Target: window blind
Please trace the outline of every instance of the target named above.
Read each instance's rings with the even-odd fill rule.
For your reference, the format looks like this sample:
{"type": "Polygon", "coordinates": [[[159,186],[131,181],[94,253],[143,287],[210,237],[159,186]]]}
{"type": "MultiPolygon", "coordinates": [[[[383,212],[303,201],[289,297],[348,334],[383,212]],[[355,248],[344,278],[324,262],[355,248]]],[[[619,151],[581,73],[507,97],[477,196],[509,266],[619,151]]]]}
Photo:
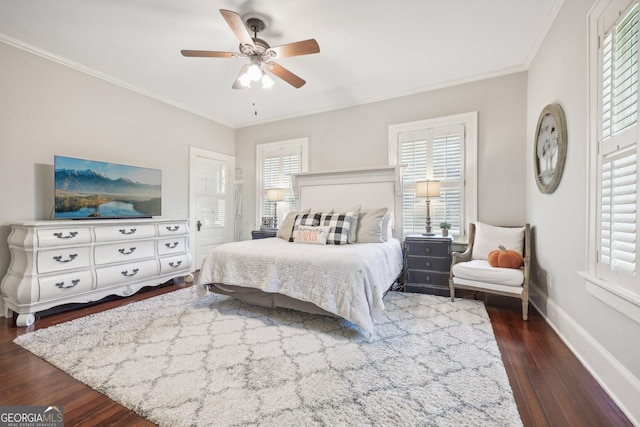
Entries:
{"type": "Polygon", "coordinates": [[[408,132],[399,136],[398,155],[401,164],[408,165],[403,177],[404,190],[403,197],[403,222],[404,234],[424,232],[426,219],[426,201],[415,199],[415,182],[431,179],[440,181],[441,196],[431,200],[431,218],[433,230],[437,230],[441,222],[448,222],[452,225],[450,233],[456,235],[461,233],[463,221],[463,154],[464,126],[455,126],[453,127],[427,129],[417,132],[408,132]]]}
{"type": "Polygon", "coordinates": [[[290,149],[280,149],[264,153],[262,164],[262,216],[274,216],[276,203],[267,201],[266,194],[266,189],[277,188],[281,188],[285,189],[285,196],[284,201],[278,204],[278,217],[282,218],[286,213],[295,209],[295,199],[293,194],[291,173],[296,173],[301,171],[301,151],[296,148],[290,149]]]}
{"type": "Polygon", "coordinates": [[[635,291],[639,290],[636,280],[638,221],[638,158],[637,154],[638,110],[638,2],[634,2],[601,36],[601,43],[599,57],[601,61],[600,76],[601,99],[599,112],[601,119],[598,164],[599,177],[598,184],[598,254],[596,268],[600,276],[635,291]]]}

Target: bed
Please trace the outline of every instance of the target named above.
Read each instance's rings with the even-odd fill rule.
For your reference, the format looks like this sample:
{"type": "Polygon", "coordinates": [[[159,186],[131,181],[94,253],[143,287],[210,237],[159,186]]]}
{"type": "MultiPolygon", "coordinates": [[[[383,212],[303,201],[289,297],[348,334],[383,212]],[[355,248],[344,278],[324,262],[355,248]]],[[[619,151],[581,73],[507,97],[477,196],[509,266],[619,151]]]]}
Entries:
{"type": "Polygon", "coordinates": [[[337,215],[348,219],[355,228],[343,232],[342,243],[347,233],[352,244],[337,244],[340,234],[330,234],[329,240],[336,244],[299,244],[305,224],[284,220],[278,237],[229,243],[217,247],[205,258],[198,277],[197,292],[201,295],[211,292],[229,295],[250,303],[270,307],[283,307],[307,312],[341,317],[359,326],[366,335],[373,336],[373,323],[377,314],[384,310],[383,296],[402,275],[402,247],[400,239],[402,227],[402,166],[381,167],[295,174],[293,178],[297,214],[291,214],[297,222],[303,217],[312,217],[323,222],[320,226],[311,228],[334,233],[337,227],[322,226],[337,215]],[[287,236],[290,224],[296,224],[287,236]]]}

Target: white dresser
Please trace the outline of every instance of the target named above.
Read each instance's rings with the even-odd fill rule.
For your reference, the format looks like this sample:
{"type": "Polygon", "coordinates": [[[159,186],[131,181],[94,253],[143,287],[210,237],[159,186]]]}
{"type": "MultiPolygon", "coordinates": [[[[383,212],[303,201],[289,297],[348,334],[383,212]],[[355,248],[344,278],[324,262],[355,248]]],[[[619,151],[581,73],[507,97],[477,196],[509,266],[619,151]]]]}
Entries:
{"type": "Polygon", "coordinates": [[[1,284],[4,317],[9,317],[11,311],[18,313],[17,326],[27,326],[35,321],[34,313],[64,304],[97,301],[109,295],[129,296],[143,287],[159,285],[175,277],[184,276],[186,281],[193,280],[191,255],[189,251],[189,232],[187,220],[147,219],[119,220],[43,221],[13,224],[8,240],[11,257],[9,269],[1,284]]]}

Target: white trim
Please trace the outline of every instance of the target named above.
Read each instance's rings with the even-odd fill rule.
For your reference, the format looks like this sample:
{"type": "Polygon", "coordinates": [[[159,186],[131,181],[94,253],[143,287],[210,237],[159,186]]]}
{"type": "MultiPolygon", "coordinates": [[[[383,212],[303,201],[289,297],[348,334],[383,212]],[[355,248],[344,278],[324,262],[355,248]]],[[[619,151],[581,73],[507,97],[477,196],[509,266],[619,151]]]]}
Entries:
{"type": "Polygon", "coordinates": [[[577,273],[586,280],[586,288],[587,292],[615,309],[640,324],[640,297],[637,295],[619,286],[617,286],[597,277],[584,272],[577,273]]]}
{"type": "Polygon", "coordinates": [[[524,68],[528,70],[533,60],[537,54],[554,22],[565,0],[555,0],[544,22],[542,27],[541,27],[534,43],[525,60],[524,64],[524,68]]]}
{"type": "Polygon", "coordinates": [[[301,152],[301,161],[300,166],[302,172],[307,172],[309,163],[309,137],[302,137],[293,139],[268,143],[256,144],[256,162],[255,169],[256,175],[255,208],[255,229],[260,228],[261,218],[261,210],[262,205],[261,200],[263,184],[262,181],[262,161],[264,153],[267,152],[290,148],[300,148],[301,152]]]}
{"type": "Polygon", "coordinates": [[[640,380],[609,352],[574,319],[534,284],[530,282],[530,302],[537,310],[572,352],[580,361],[594,378],[603,388],[621,410],[629,419],[633,425],[640,425],[640,406],[636,404],[640,399],[640,380]]]}
{"type": "Polygon", "coordinates": [[[599,114],[599,102],[600,93],[598,87],[599,70],[598,61],[598,51],[599,23],[603,15],[614,5],[619,5],[621,1],[626,1],[629,5],[637,0],[598,0],[588,14],[587,29],[588,35],[587,39],[588,67],[587,73],[588,95],[587,110],[588,116],[587,139],[588,143],[587,170],[588,185],[586,187],[587,213],[587,227],[585,232],[587,240],[587,245],[585,253],[585,261],[586,271],[577,273],[587,281],[586,286],[587,292],[633,320],[640,323],[640,295],[630,292],[622,286],[598,277],[596,273],[596,267],[598,256],[598,196],[597,192],[598,184],[598,145],[599,136],[598,125],[600,121],[599,114]]]}
{"type": "Polygon", "coordinates": [[[478,202],[478,176],[477,157],[478,135],[478,111],[440,117],[399,124],[389,125],[388,130],[388,160],[390,165],[398,165],[398,134],[408,132],[431,128],[460,125],[464,126],[465,132],[463,157],[464,161],[464,175],[465,181],[462,188],[462,201],[464,209],[464,218],[465,224],[460,224],[466,240],[466,231],[469,223],[477,222],[478,202]]]}

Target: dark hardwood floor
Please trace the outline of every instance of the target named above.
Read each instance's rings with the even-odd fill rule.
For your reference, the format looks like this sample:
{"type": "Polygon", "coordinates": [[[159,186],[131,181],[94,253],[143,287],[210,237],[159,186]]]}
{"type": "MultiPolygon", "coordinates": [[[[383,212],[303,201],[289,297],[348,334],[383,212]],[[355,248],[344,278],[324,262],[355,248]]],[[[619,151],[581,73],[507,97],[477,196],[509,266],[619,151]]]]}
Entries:
{"type": "MultiPolygon", "coordinates": [[[[490,296],[487,302],[487,308],[524,426],[633,426],[630,422],[534,308],[530,307],[529,322],[522,322],[519,300],[490,296]]],[[[11,319],[0,319],[0,406],[13,405],[63,405],[66,426],[108,425],[127,426],[147,426],[151,423],[76,380],[12,342],[15,337],[32,330],[39,329],[186,287],[184,282],[152,288],[148,288],[129,298],[111,298],[98,304],[77,307],[73,310],[39,316],[37,322],[27,329],[14,327],[11,319]]]]}

